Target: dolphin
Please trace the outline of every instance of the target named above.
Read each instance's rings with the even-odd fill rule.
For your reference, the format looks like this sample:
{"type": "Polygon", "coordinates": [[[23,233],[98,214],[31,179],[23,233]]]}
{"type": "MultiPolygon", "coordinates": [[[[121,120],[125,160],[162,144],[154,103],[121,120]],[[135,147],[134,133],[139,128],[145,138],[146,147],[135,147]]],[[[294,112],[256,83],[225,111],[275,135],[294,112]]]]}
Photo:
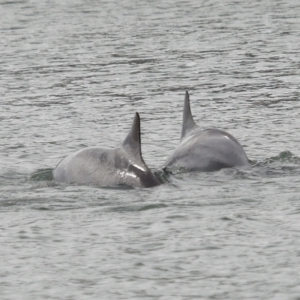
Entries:
{"type": "Polygon", "coordinates": [[[53,179],[58,182],[65,183],[88,184],[96,185],[101,187],[108,186],[114,186],[123,185],[133,187],[152,187],[160,185],[162,183],[147,166],[143,159],[141,149],[140,124],[140,118],[138,113],[135,113],[131,129],[120,147],[113,149],[105,149],[97,147],[88,147],[80,150],[64,158],[56,167],[53,171],[53,179]]]}
{"type": "Polygon", "coordinates": [[[250,162],[243,148],[237,140],[233,136],[226,132],[218,129],[202,129],[195,123],[191,113],[189,94],[186,90],[184,102],[183,117],[181,137],[180,143],[172,154],[167,159],[165,163],[165,169],[172,171],[201,171],[206,172],[219,170],[223,168],[241,166],[249,164],[250,162]]]}

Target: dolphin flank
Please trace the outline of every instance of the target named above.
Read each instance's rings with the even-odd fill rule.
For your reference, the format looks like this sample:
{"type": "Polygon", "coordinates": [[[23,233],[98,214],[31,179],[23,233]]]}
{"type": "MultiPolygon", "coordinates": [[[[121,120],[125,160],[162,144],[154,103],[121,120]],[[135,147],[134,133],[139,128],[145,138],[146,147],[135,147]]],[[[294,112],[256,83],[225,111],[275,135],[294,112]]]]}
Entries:
{"type": "Polygon", "coordinates": [[[55,181],[65,183],[90,184],[101,186],[113,186],[124,185],[134,187],[153,187],[161,184],[160,180],[156,177],[154,173],[148,168],[143,159],[141,151],[140,122],[140,118],[137,112],[134,117],[131,129],[121,146],[114,149],[105,149],[97,147],[90,147],[82,149],[68,156],[61,161],[53,171],[53,177],[55,181]]]}
{"type": "Polygon", "coordinates": [[[186,91],[184,103],[183,118],[181,137],[180,143],[174,151],[168,158],[165,163],[165,167],[170,170],[197,171],[216,171],[224,168],[240,166],[249,164],[249,160],[243,148],[237,140],[233,136],[226,132],[218,129],[205,129],[203,130],[195,123],[191,113],[189,95],[187,91],[186,91]]]}

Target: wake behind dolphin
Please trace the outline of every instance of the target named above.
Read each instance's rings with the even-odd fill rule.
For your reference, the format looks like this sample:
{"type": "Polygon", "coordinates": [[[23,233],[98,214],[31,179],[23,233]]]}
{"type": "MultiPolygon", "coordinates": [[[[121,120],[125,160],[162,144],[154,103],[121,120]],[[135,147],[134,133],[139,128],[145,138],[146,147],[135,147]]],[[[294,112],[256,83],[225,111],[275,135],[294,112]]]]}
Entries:
{"type": "Polygon", "coordinates": [[[104,149],[97,147],[89,147],[78,151],[64,158],[53,171],[53,177],[55,181],[64,183],[93,184],[99,186],[113,186],[124,185],[134,187],[153,187],[162,183],[147,166],[144,161],[142,156],[141,149],[140,124],[140,118],[137,112],[134,117],[131,129],[121,147],[113,149],[104,149]]]}
{"type": "Polygon", "coordinates": [[[169,156],[165,163],[165,167],[170,170],[201,171],[216,171],[224,168],[240,166],[249,164],[249,160],[243,148],[233,136],[226,132],[216,129],[208,129],[202,130],[194,121],[191,113],[189,95],[186,90],[184,105],[181,139],[180,143],[172,155],[169,156]]]}

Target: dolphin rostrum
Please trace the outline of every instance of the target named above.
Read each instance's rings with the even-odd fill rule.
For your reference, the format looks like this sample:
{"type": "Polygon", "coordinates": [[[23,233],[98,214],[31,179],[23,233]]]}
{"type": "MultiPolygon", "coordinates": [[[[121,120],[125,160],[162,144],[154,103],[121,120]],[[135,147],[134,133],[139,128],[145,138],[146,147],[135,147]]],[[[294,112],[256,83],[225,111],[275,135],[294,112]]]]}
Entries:
{"type": "Polygon", "coordinates": [[[134,187],[153,187],[161,184],[161,182],[147,166],[144,161],[142,156],[141,149],[140,124],[140,118],[137,112],[134,117],[131,129],[129,133],[120,147],[113,149],[105,149],[97,147],[90,147],[82,149],[68,156],[61,161],[53,171],[53,177],[55,181],[65,183],[90,184],[100,186],[113,186],[124,185],[134,187]]]}
{"type": "Polygon", "coordinates": [[[233,136],[226,132],[216,129],[205,129],[203,130],[195,123],[191,113],[189,95],[187,91],[186,91],[184,103],[183,118],[181,137],[180,143],[172,154],[168,158],[165,163],[165,167],[170,170],[185,171],[216,171],[224,168],[240,166],[249,164],[249,160],[243,148],[237,140],[233,136]]]}

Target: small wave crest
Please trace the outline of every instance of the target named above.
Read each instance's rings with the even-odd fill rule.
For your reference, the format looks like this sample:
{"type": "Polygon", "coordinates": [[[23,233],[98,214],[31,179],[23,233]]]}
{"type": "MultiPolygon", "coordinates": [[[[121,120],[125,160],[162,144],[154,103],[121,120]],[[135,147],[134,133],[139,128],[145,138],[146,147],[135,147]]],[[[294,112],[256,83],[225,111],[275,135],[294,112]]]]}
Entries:
{"type": "Polygon", "coordinates": [[[51,168],[47,168],[45,169],[39,169],[30,175],[30,180],[33,181],[52,181],[53,179],[53,172],[52,174],[53,169],[51,168]]]}
{"type": "Polygon", "coordinates": [[[276,163],[288,163],[300,166],[300,157],[295,156],[292,152],[288,151],[284,151],[275,156],[274,157],[268,158],[264,161],[262,162],[266,165],[268,165],[276,163]]]}
{"type": "Polygon", "coordinates": [[[267,158],[260,161],[251,161],[251,168],[245,168],[237,169],[236,172],[237,176],[241,178],[258,177],[271,177],[294,176],[300,176],[300,158],[289,151],[282,151],[278,155],[267,158]]]}

